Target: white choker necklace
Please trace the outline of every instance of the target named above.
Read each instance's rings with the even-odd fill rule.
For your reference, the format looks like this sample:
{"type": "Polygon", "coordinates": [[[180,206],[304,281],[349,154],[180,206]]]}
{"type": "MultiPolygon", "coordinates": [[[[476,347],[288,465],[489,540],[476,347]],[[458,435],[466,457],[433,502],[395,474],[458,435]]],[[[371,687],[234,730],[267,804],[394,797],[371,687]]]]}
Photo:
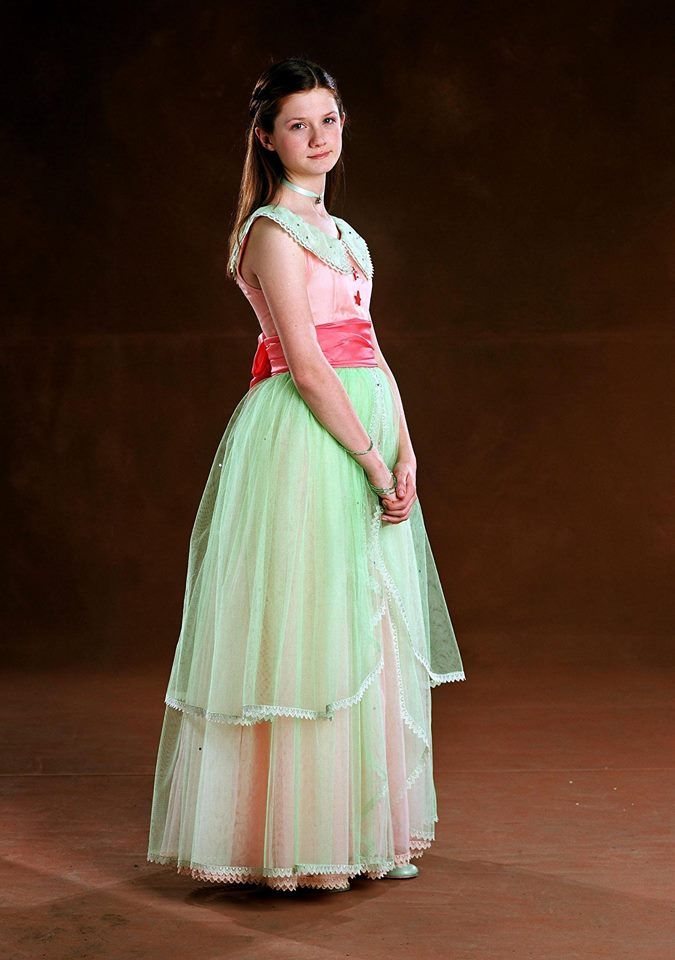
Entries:
{"type": "Polygon", "coordinates": [[[281,182],[294,191],[302,195],[315,198],[315,204],[320,204],[323,200],[323,194],[317,194],[293,183],[283,176],[281,182]]]}

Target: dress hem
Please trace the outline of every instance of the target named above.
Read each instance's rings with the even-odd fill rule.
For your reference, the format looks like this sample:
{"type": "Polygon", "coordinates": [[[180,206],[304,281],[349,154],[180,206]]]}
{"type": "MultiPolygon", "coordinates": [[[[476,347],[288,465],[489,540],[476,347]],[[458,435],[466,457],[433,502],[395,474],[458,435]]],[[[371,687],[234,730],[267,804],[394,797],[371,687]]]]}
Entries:
{"type": "Polygon", "coordinates": [[[291,891],[301,887],[311,887],[321,889],[348,889],[350,879],[362,874],[371,879],[382,879],[394,867],[408,864],[412,858],[419,858],[430,848],[434,838],[411,837],[409,851],[384,860],[365,861],[358,864],[334,865],[330,864],[316,865],[300,864],[293,868],[267,868],[243,866],[212,867],[175,856],[148,853],[146,861],[166,865],[176,865],[178,875],[189,875],[194,879],[215,883],[257,884],[276,889],[291,891]]]}

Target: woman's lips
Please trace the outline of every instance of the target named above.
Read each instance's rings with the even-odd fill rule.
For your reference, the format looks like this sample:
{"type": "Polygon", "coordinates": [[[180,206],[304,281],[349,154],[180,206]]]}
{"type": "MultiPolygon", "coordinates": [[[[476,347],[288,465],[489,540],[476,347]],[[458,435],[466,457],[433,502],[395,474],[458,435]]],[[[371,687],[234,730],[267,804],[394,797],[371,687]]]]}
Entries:
{"type": "Polygon", "coordinates": [[[312,155],[308,158],[312,159],[319,159],[329,155],[330,151],[327,151],[321,154],[313,155],[312,155]]]}

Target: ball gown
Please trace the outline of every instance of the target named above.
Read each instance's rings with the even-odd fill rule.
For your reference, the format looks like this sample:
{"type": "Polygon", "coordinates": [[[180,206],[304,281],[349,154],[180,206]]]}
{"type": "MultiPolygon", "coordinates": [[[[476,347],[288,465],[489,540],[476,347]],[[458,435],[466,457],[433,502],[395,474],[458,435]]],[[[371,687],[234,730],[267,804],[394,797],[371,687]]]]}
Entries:
{"type": "Polygon", "coordinates": [[[343,385],[359,417],[390,468],[397,462],[400,414],[388,377],[376,361],[369,332],[373,266],[367,242],[342,218],[332,217],[339,235],[335,238],[279,204],[258,207],[243,224],[231,260],[237,283],[255,311],[261,329],[247,391],[237,403],[215,453],[190,536],[182,621],[166,691],[153,787],[147,859],[205,881],[261,884],[288,891],[306,886],[340,890],[357,874],[380,879],[393,867],[420,856],[433,844],[438,817],[433,771],[431,687],[465,678],[459,649],[417,498],[405,522],[389,524],[380,520],[383,508],[362,467],[317,419],[294,385],[263,291],[247,283],[239,271],[249,229],[259,215],[273,220],[304,250],[308,296],[319,344],[343,385]]]}

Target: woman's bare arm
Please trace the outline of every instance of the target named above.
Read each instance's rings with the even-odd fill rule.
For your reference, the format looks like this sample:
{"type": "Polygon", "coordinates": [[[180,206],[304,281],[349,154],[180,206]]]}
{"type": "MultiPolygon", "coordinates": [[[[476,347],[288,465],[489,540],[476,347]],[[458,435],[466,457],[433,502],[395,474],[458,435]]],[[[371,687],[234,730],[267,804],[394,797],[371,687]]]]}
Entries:
{"type": "MultiPolygon", "coordinates": [[[[324,355],[318,341],[306,289],[306,265],[304,249],[270,218],[260,217],[252,225],[246,249],[249,267],[257,277],[269,307],[291,375],[298,392],[324,427],[349,451],[367,450],[370,439],[339,377],[324,355]]],[[[376,446],[368,454],[353,457],[363,467],[372,483],[379,486],[389,485],[390,472],[376,446]]]]}

